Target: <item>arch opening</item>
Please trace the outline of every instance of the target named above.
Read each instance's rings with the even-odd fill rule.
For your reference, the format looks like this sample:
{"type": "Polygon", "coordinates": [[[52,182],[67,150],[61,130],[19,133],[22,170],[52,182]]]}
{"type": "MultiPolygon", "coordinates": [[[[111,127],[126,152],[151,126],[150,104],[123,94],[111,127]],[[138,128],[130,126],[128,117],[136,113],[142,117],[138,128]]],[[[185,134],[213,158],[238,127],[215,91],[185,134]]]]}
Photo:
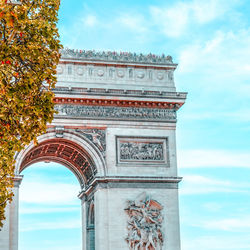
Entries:
{"type": "Polygon", "coordinates": [[[40,250],[45,249],[49,250],[60,249],[71,249],[78,250],[82,249],[82,237],[81,233],[82,229],[81,208],[81,202],[76,195],[79,193],[79,184],[72,172],[61,165],[53,162],[49,163],[44,163],[40,162],[31,165],[23,171],[24,177],[19,192],[20,203],[19,214],[19,225],[20,231],[19,250],[31,250],[35,249],[40,250]],[[64,242],[62,246],[61,239],[64,238],[64,242]]]}

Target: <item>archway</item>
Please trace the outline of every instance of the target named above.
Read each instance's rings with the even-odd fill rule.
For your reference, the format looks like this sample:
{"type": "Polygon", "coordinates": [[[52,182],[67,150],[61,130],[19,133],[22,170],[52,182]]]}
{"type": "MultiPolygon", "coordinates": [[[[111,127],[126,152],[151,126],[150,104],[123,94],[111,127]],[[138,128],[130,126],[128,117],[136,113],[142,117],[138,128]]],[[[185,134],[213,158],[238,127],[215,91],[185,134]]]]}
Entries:
{"type": "MultiPolygon", "coordinates": [[[[81,189],[79,196],[81,200],[83,250],[108,250],[112,249],[125,250],[132,244],[152,245],[152,238],[143,243],[140,237],[133,238],[133,228],[128,228],[130,219],[125,211],[129,208],[126,202],[139,204],[137,198],[146,192],[146,198],[161,204],[163,214],[165,219],[157,222],[164,230],[162,235],[152,226],[150,235],[154,234],[155,242],[163,242],[163,249],[180,250],[178,203],[178,184],[181,179],[177,175],[175,130],[176,126],[176,111],[185,103],[186,93],[176,92],[173,73],[177,66],[170,56],[138,55],[127,53],[84,51],[65,50],[61,51],[61,60],[57,70],[57,85],[54,90],[55,96],[54,101],[57,112],[52,123],[47,125],[47,133],[38,138],[38,145],[31,144],[16,156],[16,165],[13,191],[15,195],[13,201],[6,209],[6,219],[3,230],[0,234],[0,249],[7,250],[18,250],[18,192],[22,177],[22,171],[32,164],[41,161],[50,161],[57,162],[65,166],[73,172],[79,181],[81,189]]],[[[143,233],[144,228],[136,228],[143,233]]],[[[132,219],[136,219],[133,214],[132,219]]]]}
{"type": "Polygon", "coordinates": [[[77,133],[77,131],[66,130],[58,133],[58,129],[52,129],[42,136],[38,137],[38,145],[31,144],[22,151],[16,155],[16,166],[15,173],[17,176],[20,175],[25,168],[34,163],[41,161],[51,161],[59,163],[70,169],[76,176],[81,186],[82,190],[87,188],[96,175],[105,176],[106,169],[105,162],[103,155],[100,150],[85,134],[77,133]]]}
{"type": "MultiPolygon", "coordinates": [[[[38,145],[31,145],[17,155],[17,161],[16,172],[18,176],[22,175],[24,170],[30,166],[39,162],[53,162],[58,163],[68,168],[77,178],[80,185],[80,191],[86,190],[94,179],[96,174],[99,172],[104,173],[104,165],[100,167],[100,163],[104,162],[101,154],[96,146],[84,135],[77,135],[71,132],[66,131],[61,135],[59,136],[53,132],[50,132],[38,138],[38,145]],[[99,170],[98,172],[97,166],[99,166],[99,170]]],[[[89,214],[86,219],[83,213],[82,223],[83,233],[86,231],[83,244],[87,245],[87,249],[94,249],[93,241],[95,232],[93,221],[89,222],[89,214]],[[92,248],[88,248],[90,243],[92,248]]],[[[86,211],[87,214],[91,213],[91,219],[94,215],[93,205],[95,200],[91,197],[91,201],[87,202],[86,211]]]]}
{"type": "Polygon", "coordinates": [[[19,250],[44,250],[54,250],[58,249],[62,250],[66,250],[70,249],[75,250],[82,250],[81,209],[81,202],[77,196],[80,190],[80,186],[78,181],[74,174],[67,168],[60,164],[52,162],[48,163],[42,162],[38,162],[26,168],[22,173],[24,176],[19,189],[19,250]]]}
{"type": "MultiPolygon", "coordinates": [[[[88,236],[88,208],[90,201],[94,202],[94,198],[90,196],[89,200],[86,200],[83,194],[92,186],[92,183],[98,175],[105,176],[105,162],[102,154],[96,145],[84,134],[80,134],[69,130],[59,134],[57,133],[58,131],[52,129],[42,136],[38,137],[38,145],[31,144],[22,151],[16,155],[16,168],[15,170],[16,176],[14,180],[15,184],[13,191],[14,195],[13,201],[8,208],[9,213],[8,215],[10,219],[8,223],[7,233],[5,237],[8,245],[7,249],[18,249],[18,225],[19,205],[18,207],[19,199],[19,187],[23,177],[22,175],[24,170],[33,164],[40,162],[53,162],[58,163],[68,168],[77,178],[80,185],[80,192],[78,196],[81,200],[82,218],[81,222],[82,226],[82,248],[85,249],[87,244],[86,240],[88,236]]],[[[94,225],[92,225],[92,232],[91,230],[92,239],[95,232],[94,225]]]]}
{"type": "Polygon", "coordinates": [[[21,174],[24,169],[30,165],[37,162],[42,161],[51,161],[60,163],[68,168],[75,174],[79,181],[81,187],[88,185],[94,177],[97,172],[97,170],[93,161],[89,155],[89,153],[73,141],[68,140],[63,138],[55,138],[53,139],[45,140],[34,147],[25,155],[19,168],[19,174],[21,174]]]}

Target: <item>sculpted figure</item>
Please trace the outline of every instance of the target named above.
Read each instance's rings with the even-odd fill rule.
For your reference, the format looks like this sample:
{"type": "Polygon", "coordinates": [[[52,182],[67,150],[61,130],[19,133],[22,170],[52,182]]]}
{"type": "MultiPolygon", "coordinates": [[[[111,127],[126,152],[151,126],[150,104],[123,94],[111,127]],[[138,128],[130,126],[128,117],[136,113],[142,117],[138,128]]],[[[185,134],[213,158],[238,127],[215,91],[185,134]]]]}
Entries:
{"type": "Polygon", "coordinates": [[[138,196],[134,201],[127,201],[127,205],[125,211],[128,216],[128,234],[126,238],[128,245],[130,250],[161,250],[163,243],[163,237],[161,229],[163,218],[161,212],[163,208],[157,201],[153,200],[144,192],[138,196]]]}
{"type": "Polygon", "coordinates": [[[100,141],[101,136],[94,128],[93,131],[88,132],[82,131],[81,131],[82,133],[87,135],[91,137],[91,139],[95,145],[96,144],[99,147],[101,151],[104,151],[104,149],[102,145],[101,140],[100,141]]]}

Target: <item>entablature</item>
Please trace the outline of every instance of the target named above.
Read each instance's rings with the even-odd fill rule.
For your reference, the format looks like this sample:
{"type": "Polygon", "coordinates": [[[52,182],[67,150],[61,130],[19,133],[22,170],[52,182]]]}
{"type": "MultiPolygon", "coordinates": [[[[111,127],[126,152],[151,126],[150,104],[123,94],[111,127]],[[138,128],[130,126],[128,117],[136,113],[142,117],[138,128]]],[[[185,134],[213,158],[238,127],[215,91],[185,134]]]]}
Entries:
{"type": "Polygon", "coordinates": [[[147,55],[128,53],[84,51],[66,50],[62,50],[60,62],[57,69],[58,86],[65,87],[65,86],[78,87],[87,87],[88,89],[92,88],[119,89],[130,91],[130,90],[161,91],[176,92],[174,81],[174,71],[178,65],[172,62],[172,57],[168,56],[157,56],[151,54],[147,55]]]}

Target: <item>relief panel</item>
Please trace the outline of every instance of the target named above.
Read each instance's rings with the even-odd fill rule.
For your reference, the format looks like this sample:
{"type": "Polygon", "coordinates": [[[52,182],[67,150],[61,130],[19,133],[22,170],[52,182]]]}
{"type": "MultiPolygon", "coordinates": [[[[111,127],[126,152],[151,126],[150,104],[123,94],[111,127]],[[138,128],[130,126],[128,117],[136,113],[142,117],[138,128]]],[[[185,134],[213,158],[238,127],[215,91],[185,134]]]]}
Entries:
{"type": "Polygon", "coordinates": [[[155,200],[152,199],[144,192],[134,200],[128,200],[126,205],[125,211],[128,217],[127,226],[128,233],[126,239],[128,246],[130,250],[161,250],[163,245],[164,240],[162,230],[162,223],[163,219],[162,210],[163,208],[161,204],[155,200]]]}
{"type": "Polygon", "coordinates": [[[54,109],[59,113],[55,117],[61,116],[76,117],[97,119],[128,120],[137,120],[158,121],[176,121],[176,110],[170,109],[145,108],[125,107],[111,107],[89,106],[73,105],[57,104],[54,109]]]}
{"type": "Polygon", "coordinates": [[[140,137],[116,137],[117,151],[117,164],[128,164],[133,163],[133,165],[155,164],[158,165],[168,165],[168,138],[140,137]]]}

